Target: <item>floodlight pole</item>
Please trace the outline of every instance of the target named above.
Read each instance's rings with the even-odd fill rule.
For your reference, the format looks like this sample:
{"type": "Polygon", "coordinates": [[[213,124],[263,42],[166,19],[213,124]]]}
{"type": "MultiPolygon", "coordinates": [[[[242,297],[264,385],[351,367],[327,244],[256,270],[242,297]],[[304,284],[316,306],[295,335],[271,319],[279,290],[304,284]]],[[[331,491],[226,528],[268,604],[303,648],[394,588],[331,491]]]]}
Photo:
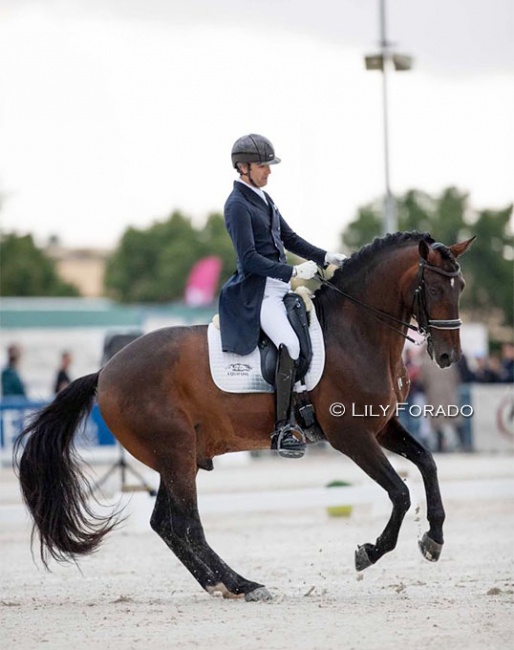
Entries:
{"type": "Polygon", "coordinates": [[[387,73],[390,56],[389,45],[386,35],[386,13],[385,0],[380,0],[380,44],[382,56],[383,101],[384,150],[385,182],[385,186],[386,190],[383,211],[383,219],[382,226],[384,235],[390,232],[396,232],[397,228],[397,218],[395,201],[390,188],[389,146],[388,105],[387,78],[387,73]]]}
{"type": "Polygon", "coordinates": [[[387,74],[391,62],[396,71],[406,71],[412,68],[412,57],[391,51],[391,43],[387,40],[386,29],[386,0],[379,0],[380,30],[380,53],[365,56],[366,70],[378,70],[382,71],[383,116],[384,138],[385,194],[382,215],[382,231],[384,235],[391,232],[396,232],[398,228],[397,219],[396,203],[390,188],[389,147],[388,100],[387,74]]]}

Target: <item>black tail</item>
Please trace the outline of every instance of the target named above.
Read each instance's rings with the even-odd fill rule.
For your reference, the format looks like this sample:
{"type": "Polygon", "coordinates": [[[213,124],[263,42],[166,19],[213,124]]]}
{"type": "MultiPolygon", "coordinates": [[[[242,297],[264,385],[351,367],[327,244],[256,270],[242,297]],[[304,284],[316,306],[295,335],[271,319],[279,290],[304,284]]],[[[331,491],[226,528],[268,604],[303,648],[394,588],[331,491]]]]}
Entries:
{"type": "Polygon", "coordinates": [[[75,560],[79,555],[86,555],[95,551],[104,537],[116,524],[115,513],[104,517],[95,515],[90,507],[91,488],[83,471],[73,445],[73,436],[92,408],[99,374],[98,372],[78,379],[57,395],[52,403],[40,411],[22,433],[15,444],[14,454],[24,500],[34,520],[32,536],[39,535],[41,558],[46,568],[50,556],[59,561],[75,560]],[[17,451],[24,447],[20,459],[17,451]]]}

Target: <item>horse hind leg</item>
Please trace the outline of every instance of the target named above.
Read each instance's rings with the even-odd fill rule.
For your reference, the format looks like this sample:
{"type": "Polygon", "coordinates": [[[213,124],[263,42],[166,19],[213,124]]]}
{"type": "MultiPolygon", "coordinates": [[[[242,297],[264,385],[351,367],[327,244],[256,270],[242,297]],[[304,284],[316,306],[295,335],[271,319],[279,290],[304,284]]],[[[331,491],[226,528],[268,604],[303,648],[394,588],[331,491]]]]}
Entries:
{"type": "Polygon", "coordinates": [[[206,542],[197,507],[196,499],[195,472],[190,480],[186,481],[175,474],[173,480],[168,475],[162,477],[153,513],[150,522],[152,527],[205,590],[209,593],[221,592],[224,598],[235,598],[243,595],[247,601],[268,600],[272,598],[264,586],[246,579],[239,575],[223,562],[206,542]]]}
{"type": "Polygon", "coordinates": [[[444,544],[443,531],[443,526],[445,514],[441,496],[437,474],[437,468],[432,453],[414,438],[403,426],[397,418],[392,418],[379,436],[379,442],[385,448],[406,458],[415,464],[421,473],[425,488],[427,507],[427,517],[430,527],[419,542],[419,546],[422,554],[428,561],[438,561],[444,544]]]}

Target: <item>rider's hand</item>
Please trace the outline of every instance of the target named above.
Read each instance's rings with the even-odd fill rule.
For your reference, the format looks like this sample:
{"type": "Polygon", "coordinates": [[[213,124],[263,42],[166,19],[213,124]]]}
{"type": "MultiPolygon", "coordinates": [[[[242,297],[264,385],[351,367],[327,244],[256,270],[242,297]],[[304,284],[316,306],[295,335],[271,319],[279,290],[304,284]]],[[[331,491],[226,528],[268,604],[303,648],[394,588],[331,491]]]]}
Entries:
{"type": "Polygon", "coordinates": [[[312,279],[318,271],[318,267],[314,261],[307,261],[293,267],[293,277],[306,280],[312,279]]]}
{"type": "Polygon", "coordinates": [[[327,252],[325,258],[325,264],[330,264],[335,265],[340,267],[343,263],[346,258],[347,260],[347,255],[340,253],[335,253],[327,252]]]}

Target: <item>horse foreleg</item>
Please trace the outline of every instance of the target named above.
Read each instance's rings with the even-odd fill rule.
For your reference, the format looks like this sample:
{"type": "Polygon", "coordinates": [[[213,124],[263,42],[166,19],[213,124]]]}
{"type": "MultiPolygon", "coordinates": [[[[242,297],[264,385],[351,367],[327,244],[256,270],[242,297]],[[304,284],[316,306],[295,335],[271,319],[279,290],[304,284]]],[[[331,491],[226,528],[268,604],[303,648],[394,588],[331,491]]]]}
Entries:
{"type": "Polygon", "coordinates": [[[367,543],[358,547],[355,554],[355,567],[360,572],[375,563],[385,554],[395,548],[403,519],[410,506],[410,497],[408,488],[396,472],[381,449],[375,438],[363,431],[358,431],[332,444],[350,458],[387,492],[393,507],[390,518],[385,528],[374,544],[367,543]]]}
{"type": "Polygon", "coordinates": [[[196,487],[189,485],[189,490],[183,491],[184,482],[176,477],[172,481],[161,475],[161,481],[154,510],[150,521],[152,527],[205,590],[211,594],[219,592],[226,598],[232,598],[244,595],[247,601],[262,600],[269,600],[272,595],[260,584],[246,580],[225,564],[206,542],[196,503],[196,487]]]}
{"type": "Polygon", "coordinates": [[[441,496],[437,474],[437,468],[432,453],[414,438],[403,426],[396,417],[389,421],[379,436],[379,442],[385,448],[406,458],[415,464],[419,470],[423,479],[425,489],[427,505],[427,517],[430,527],[419,542],[420,550],[426,559],[432,561],[438,561],[444,541],[443,536],[443,526],[445,514],[441,496]]]}

